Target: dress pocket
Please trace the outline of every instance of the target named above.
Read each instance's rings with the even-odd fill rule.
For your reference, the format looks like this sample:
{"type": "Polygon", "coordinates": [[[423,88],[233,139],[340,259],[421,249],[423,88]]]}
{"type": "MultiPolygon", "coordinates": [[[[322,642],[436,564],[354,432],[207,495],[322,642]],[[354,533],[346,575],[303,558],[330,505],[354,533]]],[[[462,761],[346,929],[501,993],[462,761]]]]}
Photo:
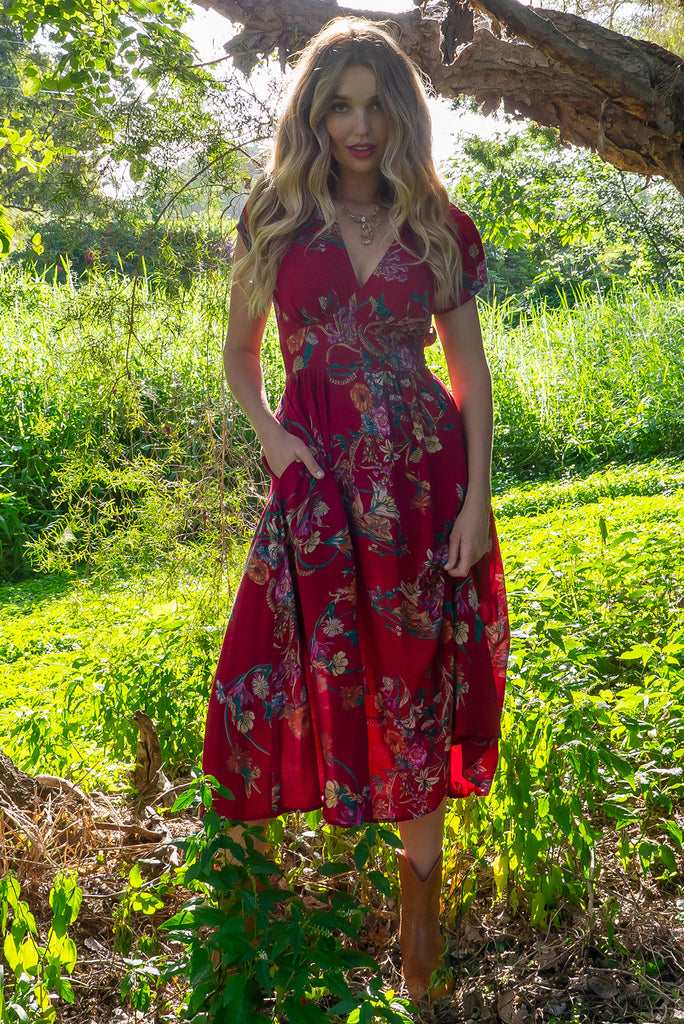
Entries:
{"type": "Polygon", "coordinates": [[[287,465],[279,477],[273,477],[273,484],[274,488],[283,501],[294,492],[303,473],[309,475],[309,471],[303,463],[295,459],[287,465]]]}

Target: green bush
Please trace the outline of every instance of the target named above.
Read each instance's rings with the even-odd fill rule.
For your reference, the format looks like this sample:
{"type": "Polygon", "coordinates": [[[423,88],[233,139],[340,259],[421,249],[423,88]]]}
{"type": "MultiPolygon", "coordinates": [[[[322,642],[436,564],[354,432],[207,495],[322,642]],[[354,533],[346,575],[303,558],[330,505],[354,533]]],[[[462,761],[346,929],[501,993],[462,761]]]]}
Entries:
{"type": "Polygon", "coordinates": [[[656,180],[645,185],[642,177],[625,174],[602,161],[598,155],[561,144],[557,130],[528,124],[525,129],[492,139],[468,138],[448,169],[448,184],[456,202],[474,217],[484,237],[491,285],[488,294],[522,312],[543,303],[546,307],[572,304],[586,295],[601,295],[628,284],[665,287],[675,280],[684,289],[684,200],[671,184],[656,180]]]}
{"type": "Polygon", "coordinates": [[[84,283],[107,272],[115,272],[130,277],[143,273],[148,287],[176,293],[186,291],[199,274],[229,270],[232,257],[233,242],[218,229],[208,229],[191,224],[154,229],[151,223],[131,223],[126,220],[101,226],[73,221],[34,222],[23,230],[28,239],[25,245],[14,250],[6,262],[33,276],[64,284],[70,280],[76,283],[84,283]],[[40,244],[31,243],[37,233],[40,244]]]}

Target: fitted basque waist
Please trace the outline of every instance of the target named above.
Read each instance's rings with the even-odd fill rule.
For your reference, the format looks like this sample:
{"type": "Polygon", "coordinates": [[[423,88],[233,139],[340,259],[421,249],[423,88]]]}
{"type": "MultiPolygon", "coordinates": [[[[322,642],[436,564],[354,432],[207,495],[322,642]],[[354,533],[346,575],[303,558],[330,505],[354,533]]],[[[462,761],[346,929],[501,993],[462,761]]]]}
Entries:
{"type": "Polygon", "coordinates": [[[314,327],[308,327],[306,332],[299,332],[285,341],[281,346],[284,363],[289,375],[316,370],[336,378],[360,372],[380,372],[394,375],[421,372],[426,368],[424,349],[435,340],[435,331],[428,329],[386,332],[368,330],[361,336],[344,336],[341,331],[337,336],[329,331],[319,333],[314,327]]]}
{"type": "Polygon", "coordinates": [[[314,375],[336,382],[340,382],[369,374],[386,377],[390,380],[404,379],[412,374],[422,375],[429,372],[423,353],[411,353],[411,359],[401,359],[401,365],[397,365],[394,360],[363,356],[356,359],[340,360],[312,359],[305,363],[291,362],[285,359],[285,369],[288,377],[314,375]]]}
{"type": "Polygon", "coordinates": [[[344,366],[351,368],[359,366],[367,368],[410,371],[419,369],[425,362],[425,348],[435,340],[435,331],[424,323],[405,326],[404,330],[392,330],[378,326],[362,328],[352,324],[320,326],[314,324],[295,332],[281,343],[286,369],[291,373],[297,373],[309,367],[317,367],[321,369],[344,366]]]}

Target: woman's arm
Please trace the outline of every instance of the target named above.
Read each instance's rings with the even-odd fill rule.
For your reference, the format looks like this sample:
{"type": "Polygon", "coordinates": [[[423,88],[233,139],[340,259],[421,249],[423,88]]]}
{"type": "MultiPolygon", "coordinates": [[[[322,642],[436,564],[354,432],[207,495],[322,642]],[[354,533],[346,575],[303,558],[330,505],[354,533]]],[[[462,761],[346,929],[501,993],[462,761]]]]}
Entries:
{"type": "Polygon", "coordinates": [[[438,333],[444,349],[453,395],[462,417],[468,470],[468,483],[465,501],[450,534],[446,571],[453,577],[465,576],[473,565],[485,554],[490,544],[489,532],[491,501],[491,461],[493,422],[491,378],[484,350],[476,302],[474,298],[461,306],[435,318],[438,333]]]}
{"type": "MultiPolygon", "coordinates": [[[[313,476],[322,477],[324,472],[303,440],[287,432],[278,422],[269,407],[264,385],[260,361],[260,348],[269,311],[257,318],[250,317],[248,311],[248,295],[240,285],[233,285],[231,292],[228,329],[223,351],[223,361],[226,379],[233,395],[253,425],[263,449],[264,455],[273,474],[278,478],[290,463],[296,460],[301,461],[313,476]]],[[[242,258],[247,252],[243,239],[238,238],[235,250],[235,260],[242,258]]]]}

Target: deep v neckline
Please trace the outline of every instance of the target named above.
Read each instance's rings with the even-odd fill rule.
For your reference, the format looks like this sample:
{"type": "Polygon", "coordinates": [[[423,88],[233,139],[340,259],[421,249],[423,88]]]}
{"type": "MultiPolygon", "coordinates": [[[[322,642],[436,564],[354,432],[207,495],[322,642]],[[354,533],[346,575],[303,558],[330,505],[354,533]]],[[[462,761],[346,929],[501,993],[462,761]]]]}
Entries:
{"type": "Polygon", "coordinates": [[[377,273],[382,263],[398,239],[392,235],[388,244],[364,281],[360,281],[357,274],[341,229],[338,218],[334,219],[334,230],[339,239],[347,261],[350,270],[358,291],[363,290],[377,273]]]}

